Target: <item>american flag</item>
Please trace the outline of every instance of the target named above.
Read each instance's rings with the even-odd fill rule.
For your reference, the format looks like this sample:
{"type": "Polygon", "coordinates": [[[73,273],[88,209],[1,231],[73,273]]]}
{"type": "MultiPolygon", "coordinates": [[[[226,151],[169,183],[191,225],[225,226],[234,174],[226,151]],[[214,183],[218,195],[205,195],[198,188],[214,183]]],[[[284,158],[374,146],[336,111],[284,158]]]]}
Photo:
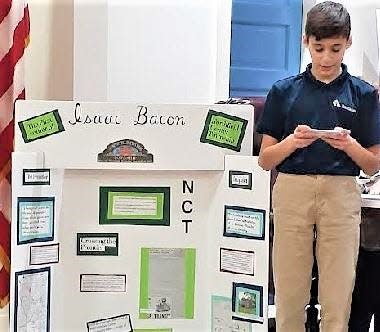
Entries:
{"type": "Polygon", "coordinates": [[[29,40],[29,15],[27,3],[23,0],[0,0],[0,308],[3,308],[9,301],[10,259],[10,228],[11,206],[11,187],[10,182],[11,178],[10,174],[11,168],[11,153],[13,149],[14,125],[13,117],[14,103],[16,99],[25,99],[24,78],[24,52],[29,40]]]}

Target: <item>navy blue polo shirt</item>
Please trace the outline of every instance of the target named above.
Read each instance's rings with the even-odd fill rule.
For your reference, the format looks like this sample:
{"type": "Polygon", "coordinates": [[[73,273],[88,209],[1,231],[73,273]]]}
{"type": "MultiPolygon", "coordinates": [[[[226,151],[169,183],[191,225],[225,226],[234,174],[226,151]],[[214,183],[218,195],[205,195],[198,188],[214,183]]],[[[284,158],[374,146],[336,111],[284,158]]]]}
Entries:
{"type": "MultiPolygon", "coordinates": [[[[267,97],[263,114],[257,128],[257,132],[268,135],[280,141],[294,132],[297,125],[304,124],[316,129],[333,129],[338,126],[351,130],[351,135],[365,148],[375,145],[380,143],[380,115],[378,93],[374,87],[362,80],[349,74],[346,66],[342,63],[342,72],[334,81],[327,83],[316,80],[311,72],[311,64],[307,67],[306,71],[298,75],[276,82],[272,87],[267,97]]],[[[359,174],[360,169],[346,153],[332,147],[319,138],[306,148],[298,149],[277,166],[277,170],[284,173],[299,174],[352,175],[354,176],[359,174]]]]}

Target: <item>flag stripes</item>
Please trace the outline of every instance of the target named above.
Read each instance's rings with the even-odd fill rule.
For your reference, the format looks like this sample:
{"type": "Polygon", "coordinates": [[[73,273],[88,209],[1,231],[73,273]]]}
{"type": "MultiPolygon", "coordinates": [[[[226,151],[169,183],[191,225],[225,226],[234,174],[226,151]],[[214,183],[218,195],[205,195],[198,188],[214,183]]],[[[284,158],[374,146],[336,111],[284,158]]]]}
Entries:
{"type": "Polygon", "coordinates": [[[11,154],[13,149],[14,129],[14,122],[13,118],[14,104],[17,99],[25,99],[24,80],[24,51],[29,41],[29,14],[28,7],[25,1],[21,0],[0,0],[0,308],[3,308],[9,301],[10,261],[10,228],[11,206],[11,184],[10,180],[11,162],[11,154]]]}

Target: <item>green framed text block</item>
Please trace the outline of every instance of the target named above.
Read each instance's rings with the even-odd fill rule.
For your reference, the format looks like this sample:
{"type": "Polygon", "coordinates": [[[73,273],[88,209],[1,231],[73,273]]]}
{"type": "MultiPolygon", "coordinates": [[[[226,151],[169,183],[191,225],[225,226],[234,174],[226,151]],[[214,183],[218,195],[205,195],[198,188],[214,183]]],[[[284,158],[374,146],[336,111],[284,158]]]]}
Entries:
{"type": "Polygon", "coordinates": [[[99,196],[99,224],[123,224],[146,225],[152,225],[170,226],[170,187],[100,187],[99,196]]]}

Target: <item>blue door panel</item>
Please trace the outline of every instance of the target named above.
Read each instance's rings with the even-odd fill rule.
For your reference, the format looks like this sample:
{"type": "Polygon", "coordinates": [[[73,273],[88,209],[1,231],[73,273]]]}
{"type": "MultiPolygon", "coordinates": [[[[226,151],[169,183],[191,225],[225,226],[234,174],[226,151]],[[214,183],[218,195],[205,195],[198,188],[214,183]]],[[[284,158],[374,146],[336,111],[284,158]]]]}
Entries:
{"type": "Polygon", "coordinates": [[[231,56],[240,67],[249,67],[271,69],[275,68],[278,69],[284,68],[287,64],[287,50],[282,40],[288,39],[287,27],[283,26],[274,26],[269,29],[265,26],[246,25],[240,24],[232,27],[233,34],[238,36],[244,40],[249,41],[242,43],[236,43],[231,50],[231,56]],[[272,52],[268,42],[278,45],[276,48],[277,52],[272,52]],[[256,46],[253,54],[252,46],[253,42],[256,46]]]}
{"type": "Polygon", "coordinates": [[[299,73],[300,64],[302,20],[302,0],[268,0],[264,1],[254,0],[234,0],[232,10],[231,58],[230,79],[230,96],[234,97],[247,96],[259,96],[266,95],[273,83],[278,80],[299,73]]]}

